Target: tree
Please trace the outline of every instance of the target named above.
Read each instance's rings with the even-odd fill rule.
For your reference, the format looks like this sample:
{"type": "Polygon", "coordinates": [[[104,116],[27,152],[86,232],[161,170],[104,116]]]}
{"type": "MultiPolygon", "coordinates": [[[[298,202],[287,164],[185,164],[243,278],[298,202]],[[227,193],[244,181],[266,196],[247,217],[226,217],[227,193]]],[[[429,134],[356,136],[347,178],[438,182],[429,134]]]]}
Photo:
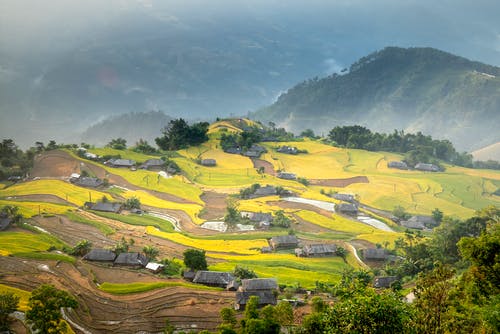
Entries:
{"type": "Polygon", "coordinates": [[[300,135],[302,137],[315,138],[315,135],[312,129],[305,129],[307,130],[302,131],[300,135]]]}
{"type": "Polygon", "coordinates": [[[147,245],[148,246],[144,246],[142,250],[148,259],[148,261],[155,260],[158,255],[159,255],[159,249],[153,246],[147,245]]]}
{"type": "Polygon", "coordinates": [[[283,210],[279,210],[275,212],[272,223],[275,226],[284,228],[288,228],[291,226],[292,220],[285,215],[283,210]]]}
{"type": "Polygon", "coordinates": [[[230,205],[226,209],[226,214],[224,217],[224,221],[228,226],[233,227],[237,225],[242,219],[239,212],[238,211],[235,207],[230,205]]]}
{"type": "Polygon", "coordinates": [[[184,259],[184,264],[189,268],[192,270],[207,270],[208,266],[207,264],[205,252],[204,250],[188,249],[183,253],[184,259]]]}
{"type": "Polygon", "coordinates": [[[80,242],[73,247],[71,251],[71,255],[78,256],[83,256],[87,254],[91,249],[92,247],[92,243],[88,240],[81,240],[80,242]]]}
{"type": "Polygon", "coordinates": [[[220,310],[220,316],[222,320],[222,324],[230,326],[230,328],[232,328],[237,324],[236,313],[234,309],[225,307],[220,310]]]}
{"type": "Polygon", "coordinates": [[[416,328],[419,333],[444,333],[443,319],[448,308],[451,304],[450,299],[450,291],[453,285],[450,279],[454,276],[454,271],[451,267],[444,265],[437,265],[435,269],[428,273],[419,275],[414,291],[415,297],[414,305],[416,309],[416,328]]]}
{"type": "Polygon", "coordinates": [[[256,273],[252,270],[248,268],[244,267],[241,267],[237,265],[234,270],[233,273],[234,276],[240,279],[248,279],[257,278],[257,277],[256,273]]]}
{"type": "Polygon", "coordinates": [[[9,331],[9,314],[12,313],[18,309],[19,297],[10,292],[2,292],[0,295],[0,331],[9,331]]]}
{"type": "Polygon", "coordinates": [[[155,139],[156,144],[163,150],[176,150],[193,145],[193,146],[198,145],[208,140],[207,132],[208,132],[209,123],[205,122],[196,123],[191,126],[189,126],[185,120],[181,118],[177,119],[171,120],[167,126],[162,131],[163,136],[155,139]]]}
{"type": "Polygon", "coordinates": [[[126,209],[139,209],[141,208],[141,204],[140,199],[134,196],[132,197],[127,199],[124,205],[126,209]]]}
{"type": "Polygon", "coordinates": [[[432,216],[436,222],[436,223],[440,224],[443,218],[443,212],[441,211],[437,208],[434,208],[436,209],[432,211],[432,216]]]}
{"type": "Polygon", "coordinates": [[[345,261],[348,254],[348,251],[344,248],[340,246],[336,248],[335,254],[340,257],[345,261]]]}
{"type": "Polygon", "coordinates": [[[321,313],[325,311],[326,307],[326,305],[324,301],[321,297],[317,296],[316,296],[311,299],[312,312],[315,313],[321,313]]]}
{"type": "Polygon", "coordinates": [[[137,143],[136,141],[135,147],[131,149],[136,152],[147,154],[157,153],[157,150],[153,147],[145,140],[141,138],[137,143]]]}
{"type": "Polygon", "coordinates": [[[113,139],[106,145],[109,147],[119,150],[125,150],[126,148],[126,140],[122,138],[115,138],[117,139],[113,139]]]}
{"type": "Polygon", "coordinates": [[[41,333],[58,333],[63,332],[66,328],[67,324],[63,321],[60,309],[66,307],[76,308],[78,304],[77,302],[68,292],[56,289],[53,285],[44,284],[33,290],[30,298],[28,304],[29,309],[26,313],[26,319],[32,324],[33,328],[41,333]]]}
{"type": "Polygon", "coordinates": [[[259,297],[257,296],[250,296],[245,307],[245,319],[257,319],[259,316],[258,308],[259,304],[259,297]]]}
{"type": "Polygon", "coordinates": [[[290,303],[289,303],[285,301],[281,301],[275,308],[274,306],[275,313],[275,317],[277,321],[280,325],[285,327],[292,326],[294,321],[294,316],[293,309],[290,303]]]}
{"type": "Polygon", "coordinates": [[[393,215],[400,219],[405,220],[409,219],[411,216],[411,215],[407,213],[403,207],[398,205],[399,206],[395,206],[393,210],[393,215]]]}

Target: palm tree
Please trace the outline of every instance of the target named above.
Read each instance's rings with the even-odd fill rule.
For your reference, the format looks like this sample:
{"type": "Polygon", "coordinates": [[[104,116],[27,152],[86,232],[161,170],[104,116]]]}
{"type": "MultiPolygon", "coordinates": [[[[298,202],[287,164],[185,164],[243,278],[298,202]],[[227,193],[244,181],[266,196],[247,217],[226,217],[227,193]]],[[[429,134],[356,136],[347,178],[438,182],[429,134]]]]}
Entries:
{"type": "Polygon", "coordinates": [[[147,245],[149,246],[143,246],[143,253],[145,254],[149,261],[154,260],[155,260],[158,255],[159,255],[159,251],[156,247],[147,245]]]}

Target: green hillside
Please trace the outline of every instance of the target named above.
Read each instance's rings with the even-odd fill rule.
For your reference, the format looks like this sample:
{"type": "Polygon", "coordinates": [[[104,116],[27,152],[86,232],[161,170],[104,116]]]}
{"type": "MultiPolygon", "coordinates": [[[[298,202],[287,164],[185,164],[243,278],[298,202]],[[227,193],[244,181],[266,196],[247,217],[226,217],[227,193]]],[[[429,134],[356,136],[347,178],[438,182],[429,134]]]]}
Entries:
{"type": "Polygon", "coordinates": [[[402,129],[412,132],[421,131],[434,137],[450,139],[460,149],[470,150],[496,142],[500,139],[496,126],[500,121],[500,68],[476,62],[431,48],[404,48],[389,47],[362,58],[351,66],[345,74],[313,79],[300,83],[280,96],[274,104],[255,113],[252,117],[266,122],[271,121],[295,131],[311,128],[326,131],[337,125],[350,124],[364,125],[373,130],[391,132],[395,129],[402,129]]]}

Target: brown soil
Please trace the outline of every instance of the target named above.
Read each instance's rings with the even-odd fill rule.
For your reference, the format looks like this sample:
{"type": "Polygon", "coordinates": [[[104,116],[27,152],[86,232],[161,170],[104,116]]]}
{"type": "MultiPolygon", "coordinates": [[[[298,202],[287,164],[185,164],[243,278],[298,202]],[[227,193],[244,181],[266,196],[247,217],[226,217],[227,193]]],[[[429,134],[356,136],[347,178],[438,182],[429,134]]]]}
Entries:
{"type": "Polygon", "coordinates": [[[108,294],[99,290],[94,280],[116,281],[125,283],[129,282],[146,281],[150,282],[163,280],[147,273],[118,268],[106,268],[79,262],[75,266],[67,263],[43,262],[48,265],[49,272],[38,267],[43,263],[37,261],[27,260],[21,262],[17,258],[0,257],[0,266],[5,270],[2,279],[2,283],[28,290],[36,288],[39,284],[46,283],[52,284],[61,289],[67,290],[78,299],[79,307],[67,314],[71,320],[93,333],[135,333],[140,331],[157,332],[163,330],[167,317],[176,328],[203,330],[208,329],[214,330],[220,321],[218,313],[222,307],[230,307],[234,299],[234,292],[218,291],[205,291],[176,287],[164,288],[142,293],[120,296],[108,294]]]}
{"type": "Polygon", "coordinates": [[[228,195],[224,193],[221,193],[209,191],[206,191],[202,194],[201,199],[205,204],[204,209],[200,217],[201,218],[207,220],[219,219],[223,218],[226,213],[227,199],[228,195]]]}
{"type": "Polygon", "coordinates": [[[364,176],[357,176],[355,177],[348,178],[342,179],[309,179],[310,184],[313,185],[329,187],[339,187],[341,188],[349,186],[350,184],[359,183],[369,183],[368,177],[364,176]]]}
{"type": "Polygon", "coordinates": [[[102,167],[91,162],[81,161],[75,158],[66,152],[57,150],[44,152],[44,153],[36,157],[32,174],[33,177],[54,178],[60,179],[63,178],[69,178],[72,173],[80,173],[85,170],[91,175],[94,175],[99,178],[107,178],[111,184],[117,185],[132,190],[143,190],[161,199],[179,203],[194,203],[190,201],[171,194],[164,193],[142,188],[132,184],[120,176],[108,172],[102,167]]]}
{"type": "Polygon", "coordinates": [[[35,194],[31,195],[26,195],[11,197],[10,200],[29,201],[42,202],[58,204],[63,204],[72,206],[74,205],[70,203],[61,198],[54,195],[44,194],[35,194]]]}
{"type": "Polygon", "coordinates": [[[252,158],[252,161],[255,169],[256,168],[257,169],[261,167],[264,167],[264,173],[266,174],[275,176],[276,174],[274,167],[270,162],[264,160],[252,158]]]}

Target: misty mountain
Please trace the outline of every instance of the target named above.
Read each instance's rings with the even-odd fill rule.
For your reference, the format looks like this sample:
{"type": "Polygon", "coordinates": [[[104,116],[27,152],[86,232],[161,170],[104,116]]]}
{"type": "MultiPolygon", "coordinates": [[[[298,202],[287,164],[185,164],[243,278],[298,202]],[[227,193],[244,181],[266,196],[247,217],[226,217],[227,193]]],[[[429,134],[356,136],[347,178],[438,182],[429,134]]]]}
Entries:
{"type": "Polygon", "coordinates": [[[391,132],[395,129],[411,132],[421,131],[436,138],[451,140],[460,149],[471,150],[499,141],[500,135],[498,128],[500,121],[500,68],[473,61],[431,48],[403,48],[389,47],[362,58],[350,66],[342,76],[336,74],[320,79],[316,78],[302,82],[281,95],[275,103],[256,112],[252,117],[265,122],[272,121],[293,131],[299,131],[308,128],[315,129],[317,133],[325,132],[337,125],[360,124],[377,131],[391,132]]]}
{"type": "Polygon", "coordinates": [[[133,113],[111,116],[91,126],[82,133],[81,138],[82,142],[99,146],[104,146],[112,140],[110,139],[123,138],[127,140],[127,146],[133,146],[140,139],[147,140],[149,144],[155,147],[155,138],[161,136],[162,129],[167,126],[172,118],[159,111],[149,111],[151,112],[133,113]]]}

